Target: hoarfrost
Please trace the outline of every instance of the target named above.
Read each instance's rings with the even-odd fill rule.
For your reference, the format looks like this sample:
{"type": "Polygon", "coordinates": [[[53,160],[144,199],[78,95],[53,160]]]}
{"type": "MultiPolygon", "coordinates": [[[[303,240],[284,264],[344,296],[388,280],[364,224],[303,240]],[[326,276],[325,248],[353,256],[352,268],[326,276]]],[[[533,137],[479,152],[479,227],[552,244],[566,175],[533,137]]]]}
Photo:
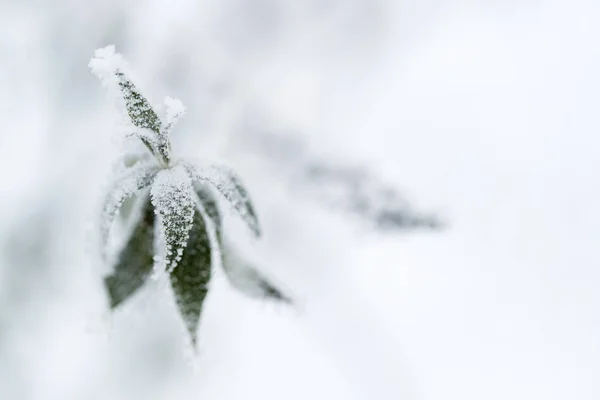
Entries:
{"type": "Polygon", "coordinates": [[[189,232],[192,227],[194,216],[194,205],[192,183],[184,168],[177,166],[170,169],[161,170],[157,175],[151,190],[152,203],[159,218],[160,236],[165,246],[165,257],[158,264],[167,267],[168,273],[174,269],[181,258],[188,240],[189,232]]]}

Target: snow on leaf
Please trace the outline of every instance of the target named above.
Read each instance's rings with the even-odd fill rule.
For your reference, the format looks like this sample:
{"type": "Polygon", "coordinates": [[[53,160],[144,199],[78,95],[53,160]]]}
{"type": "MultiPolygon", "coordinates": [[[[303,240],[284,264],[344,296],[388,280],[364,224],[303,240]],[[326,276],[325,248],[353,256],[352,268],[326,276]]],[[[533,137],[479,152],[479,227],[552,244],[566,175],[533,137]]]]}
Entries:
{"type": "Polygon", "coordinates": [[[171,169],[161,170],[157,175],[151,190],[151,199],[159,219],[161,237],[165,245],[165,262],[169,272],[173,270],[183,255],[188,240],[188,236],[194,220],[194,204],[192,184],[190,178],[182,167],[177,166],[171,169]]]}
{"type": "Polygon", "coordinates": [[[221,239],[222,266],[230,284],[244,294],[253,298],[266,298],[287,303],[291,303],[293,301],[280,290],[268,279],[240,256],[239,252],[229,240],[221,239]]]}
{"type": "Polygon", "coordinates": [[[221,164],[213,165],[206,167],[197,167],[190,163],[184,163],[183,165],[186,169],[194,182],[206,182],[212,185],[230,202],[241,217],[246,223],[256,237],[260,236],[261,231],[257,216],[247,191],[243,185],[238,175],[229,167],[221,164]]]}
{"type": "Polygon", "coordinates": [[[208,285],[211,275],[211,264],[212,248],[204,219],[200,213],[195,213],[193,225],[190,231],[186,249],[177,265],[170,274],[171,284],[180,313],[192,340],[194,347],[196,343],[196,336],[203,305],[208,289],[208,285]]]}
{"type": "Polygon", "coordinates": [[[136,292],[143,284],[151,272],[153,264],[154,222],[155,217],[153,208],[148,197],[144,201],[144,205],[141,216],[125,247],[120,252],[117,263],[112,274],[104,279],[104,283],[110,300],[110,306],[114,309],[136,292]]]}
{"type": "Polygon", "coordinates": [[[155,164],[140,163],[123,171],[122,175],[117,178],[113,184],[106,197],[104,203],[100,223],[101,252],[105,261],[107,256],[107,245],[111,227],[114,221],[115,217],[124,201],[129,198],[142,189],[149,186],[154,178],[159,169],[155,164]]]}

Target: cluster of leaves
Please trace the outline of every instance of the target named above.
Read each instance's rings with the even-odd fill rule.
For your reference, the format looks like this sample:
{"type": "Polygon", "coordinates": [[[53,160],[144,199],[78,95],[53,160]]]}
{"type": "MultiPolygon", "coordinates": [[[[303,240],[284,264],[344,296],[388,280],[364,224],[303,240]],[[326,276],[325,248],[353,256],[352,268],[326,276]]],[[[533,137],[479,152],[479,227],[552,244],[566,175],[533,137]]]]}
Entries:
{"type": "Polygon", "coordinates": [[[91,70],[107,85],[112,85],[118,94],[134,135],[141,140],[153,156],[139,155],[122,163],[104,201],[100,225],[102,254],[104,261],[113,264],[112,273],[106,277],[104,283],[113,309],[125,302],[143,285],[154,272],[157,276],[164,272],[168,275],[178,308],[194,344],[204,301],[207,294],[213,266],[220,265],[232,286],[249,296],[256,298],[266,298],[289,303],[290,299],[259,271],[241,258],[222,228],[222,211],[218,199],[225,199],[243,220],[256,238],[262,233],[253,204],[239,176],[230,168],[222,164],[203,166],[183,160],[176,160],[172,157],[170,135],[174,125],[185,110],[179,101],[167,98],[167,115],[161,118],[125,72],[122,58],[110,47],[98,50],[90,63],[91,70]],[[117,255],[111,258],[108,244],[115,219],[126,206],[132,203],[138,205],[137,212],[131,213],[133,227],[117,255]]]}

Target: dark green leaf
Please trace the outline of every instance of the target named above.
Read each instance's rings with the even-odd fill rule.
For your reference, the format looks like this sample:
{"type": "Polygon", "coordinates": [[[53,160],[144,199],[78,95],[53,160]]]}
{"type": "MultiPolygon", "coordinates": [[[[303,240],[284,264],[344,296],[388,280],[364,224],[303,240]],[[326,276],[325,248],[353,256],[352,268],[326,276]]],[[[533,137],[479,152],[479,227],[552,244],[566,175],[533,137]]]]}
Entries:
{"type": "Polygon", "coordinates": [[[154,223],[154,211],[149,199],[145,199],[141,217],[126,245],[120,253],[117,264],[114,269],[113,274],[105,278],[104,282],[110,299],[110,306],[114,309],[136,292],[145,282],[153,267],[154,223]]]}
{"type": "Polygon", "coordinates": [[[127,111],[133,125],[137,127],[149,129],[158,134],[160,133],[160,128],[161,124],[159,118],[148,101],[139,91],[129,78],[121,71],[117,71],[115,74],[118,79],[118,84],[124,98],[127,111]]]}
{"type": "Polygon", "coordinates": [[[181,259],[170,275],[171,283],[179,310],[188,330],[194,345],[196,344],[196,335],[202,310],[203,303],[208,291],[208,284],[211,274],[211,246],[205,223],[201,213],[195,212],[193,226],[190,232],[187,246],[181,259]]]}

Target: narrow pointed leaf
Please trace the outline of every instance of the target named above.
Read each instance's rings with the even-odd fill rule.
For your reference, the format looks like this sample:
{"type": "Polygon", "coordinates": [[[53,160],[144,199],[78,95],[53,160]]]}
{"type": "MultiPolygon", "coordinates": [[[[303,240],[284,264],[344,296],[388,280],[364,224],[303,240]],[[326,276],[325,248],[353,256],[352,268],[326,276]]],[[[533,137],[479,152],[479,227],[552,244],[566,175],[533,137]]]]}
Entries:
{"type": "Polygon", "coordinates": [[[237,212],[246,223],[256,237],[260,236],[261,232],[259,222],[254,207],[247,191],[238,175],[230,168],[224,165],[212,165],[208,167],[199,167],[195,166],[190,163],[185,163],[184,165],[194,182],[205,182],[211,184],[230,202],[237,212]]]}
{"type": "Polygon", "coordinates": [[[161,130],[161,121],[149,102],[140,92],[130,79],[120,70],[116,70],[115,75],[117,79],[118,85],[124,100],[126,109],[131,122],[135,127],[140,129],[138,135],[142,141],[153,153],[159,157],[164,164],[168,165],[170,158],[170,142],[167,137],[161,130]]]}
{"type": "Polygon", "coordinates": [[[160,131],[160,119],[148,101],[139,91],[130,79],[121,71],[117,70],[115,74],[118,79],[118,84],[126,104],[127,111],[133,125],[139,128],[149,129],[158,134],[160,131]]]}
{"type": "Polygon", "coordinates": [[[238,251],[230,241],[221,239],[222,247],[222,263],[224,271],[231,285],[246,295],[255,298],[265,298],[290,303],[293,301],[279,289],[266,277],[249,263],[242,259],[238,251]]]}
{"type": "Polygon", "coordinates": [[[149,186],[159,170],[158,166],[145,164],[137,164],[132,167],[125,170],[121,176],[117,178],[115,182],[105,198],[100,224],[101,253],[106,260],[107,252],[106,246],[107,244],[111,226],[117,213],[125,200],[129,198],[141,190],[149,186]]]}
{"type": "Polygon", "coordinates": [[[151,190],[151,199],[159,218],[159,224],[161,235],[166,247],[166,265],[169,271],[173,270],[183,255],[188,241],[189,232],[192,227],[194,219],[194,204],[192,183],[185,170],[179,166],[171,169],[161,170],[157,175],[151,190]]]}
{"type": "Polygon", "coordinates": [[[154,222],[155,217],[153,208],[148,197],[144,203],[140,218],[127,243],[119,255],[117,263],[112,274],[104,279],[105,286],[110,299],[110,306],[114,309],[136,292],[144,283],[152,270],[153,264],[154,222]]]}
{"type": "Polygon", "coordinates": [[[189,238],[186,249],[180,261],[170,274],[171,283],[180,313],[192,339],[192,344],[196,344],[196,335],[202,310],[203,303],[208,291],[208,284],[211,274],[211,245],[205,222],[201,214],[197,212],[194,218],[194,222],[189,234],[189,238]]]}

